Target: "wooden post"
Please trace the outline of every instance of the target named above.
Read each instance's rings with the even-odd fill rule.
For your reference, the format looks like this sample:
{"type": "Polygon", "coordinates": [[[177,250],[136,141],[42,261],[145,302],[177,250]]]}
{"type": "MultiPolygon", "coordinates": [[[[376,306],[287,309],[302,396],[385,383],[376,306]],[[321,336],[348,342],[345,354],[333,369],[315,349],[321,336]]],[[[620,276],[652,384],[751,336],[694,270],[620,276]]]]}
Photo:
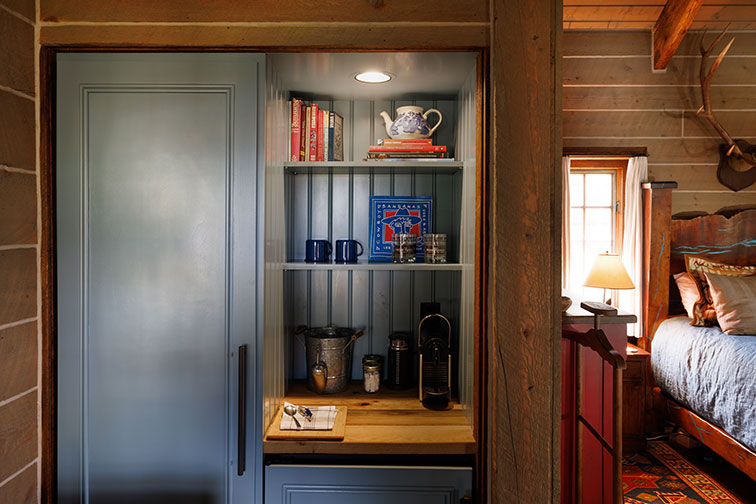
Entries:
{"type": "Polygon", "coordinates": [[[643,334],[638,346],[648,351],[650,350],[650,341],[657,327],[666,316],[668,311],[669,293],[669,268],[671,244],[671,202],[672,190],[677,187],[677,182],[654,182],[643,184],[644,207],[643,222],[644,227],[643,240],[643,267],[644,271],[643,294],[644,323],[643,334]]]}
{"type": "Polygon", "coordinates": [[[562,3],[549,0],[515,1],[492,0],[490,4],[491,36],[490,71],[491,84],[490,103],[491,119],[490,212],[488,352],[489,366],[489,479],[491,503],[529,503],[560,502],[560,392],[561,374],[560,343],[561,239],[561,59],[562,3]]]}

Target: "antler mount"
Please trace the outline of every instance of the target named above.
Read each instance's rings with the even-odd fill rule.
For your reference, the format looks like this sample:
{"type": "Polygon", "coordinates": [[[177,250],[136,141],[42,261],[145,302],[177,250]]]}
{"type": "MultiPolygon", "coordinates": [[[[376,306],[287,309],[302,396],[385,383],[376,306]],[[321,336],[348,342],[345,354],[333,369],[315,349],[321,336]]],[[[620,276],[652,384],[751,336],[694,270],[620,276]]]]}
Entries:
{"type": "Polygon", "coordinates": [[[703,42],[705,31],[701,39],[700,49],[702,56],[700,72],[701,91],[703,104],[697,112],[699,116],[707,120],[727,144],[720,145],[720,162],[717,175],[722,184],[736,191],[744,188],[756,182],[756,146],[744,140],[733,139],[717,119],[711,107],[710,90],[711,82],[715,73],[734,41],[734,36],[720,53],[709,69],[707,70],[710,55],[728,31],[726,27],[709,47],[705,48],[703,42]]]}

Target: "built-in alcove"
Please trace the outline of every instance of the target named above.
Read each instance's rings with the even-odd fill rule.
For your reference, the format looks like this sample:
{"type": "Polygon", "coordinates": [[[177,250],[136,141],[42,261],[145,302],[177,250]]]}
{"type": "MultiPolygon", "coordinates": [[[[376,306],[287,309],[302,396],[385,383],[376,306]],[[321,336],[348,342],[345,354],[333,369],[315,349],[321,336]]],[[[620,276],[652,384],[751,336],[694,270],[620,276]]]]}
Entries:
{"type": "MultiPolygon", "coordinates": [[[[452,369],[454,408],[467,432],[453,453],[474,452],[473,424],[474,356],[474,297],[478,110],[476,53],[277,53],[267,57],[265,185],[265,262],[264,427],[268,426],[287,394],[295,393],[299,399],[324,404],[346,401],[344,395],[308,396],[300,381],[306,378],[305,350],[292,334],[298,326],[339,326],[366,330],[366,334],[355,343],[352,379],[362,380],[361,358],[366,353],[386,354],[389,334],[398,330],[411,333],[416,344],[421,301],[436,301],[451,322],[454,354],[452,369]],[[447,264],[399,264],[368,261],[369,227],[369,200],[371,195],[429,196],[433,197],[432,232],[447,233],[447,264]],[[438,109],[443,115],[442,123],[434,135],[433,144],[447,145],[453,161],[365,161],[369,146],[388,136],[380,112],[385,111],[394,119],[396,108],[405,104],[438,109]],[[290,162],[288,101],[295,97],[336,112],[344,118],[344,160],[340,162],[290,162]],[[304,264],[306,238],[335,240],[356,239],[367,249],[357,265],[304,264]],[[363,70],[386,70],[393,78],[386,84],[360,84],[353,76],[363,70]]],[[[421,408],[416,389],[397,395],[384,389],[376,396],[364,396],[384,408],[421,408]],[[406,405],[396,405],[400,396],[406,405]]],[[[284,442],[266,443],[266,451],[286,451],[284,442]]],[[[434,421],[433,412],[423,413],[431,425],[434,421]]],[[[445,434],[440,431],[437,440],[442,442],[445,434]]],[[[440,411],[438,419],[449,418],[440,411]]]]}

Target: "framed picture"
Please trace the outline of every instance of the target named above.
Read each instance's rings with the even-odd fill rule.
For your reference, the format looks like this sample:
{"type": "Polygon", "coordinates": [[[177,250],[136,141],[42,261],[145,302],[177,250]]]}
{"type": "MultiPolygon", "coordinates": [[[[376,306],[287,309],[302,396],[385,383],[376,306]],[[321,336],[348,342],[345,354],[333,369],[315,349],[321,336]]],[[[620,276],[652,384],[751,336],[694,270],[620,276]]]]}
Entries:
{"type": "Polygon", "coordinates": [[[432,230],[432,198],[428,196],[370,196],[370,219],[369,260],[386,261],[392,261],[392,239],[394,233],[411,233],[417,235],[417,255],[418,261],[422,261],[424,254],[424,235],[432,230]]]}

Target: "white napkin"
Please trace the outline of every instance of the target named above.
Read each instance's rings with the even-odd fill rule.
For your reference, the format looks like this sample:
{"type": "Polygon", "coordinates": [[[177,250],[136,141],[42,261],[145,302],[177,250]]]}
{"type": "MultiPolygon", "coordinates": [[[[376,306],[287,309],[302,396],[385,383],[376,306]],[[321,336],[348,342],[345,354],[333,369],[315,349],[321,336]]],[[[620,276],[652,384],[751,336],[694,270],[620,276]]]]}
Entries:
{"type": "MultiPolygon", "coordinates": [[[[309,422],[301,413],[297,412],[295,416],[302,427],[298,427],[292,416],[282,412],[280,430],[332,430],[334,425],[337,412],[336,406],[320,406],[318,407],[308,407],[312,414],[312,418],[309,422]]],[[[284,403],[285,406],[291,403],[284,403]]]]}

